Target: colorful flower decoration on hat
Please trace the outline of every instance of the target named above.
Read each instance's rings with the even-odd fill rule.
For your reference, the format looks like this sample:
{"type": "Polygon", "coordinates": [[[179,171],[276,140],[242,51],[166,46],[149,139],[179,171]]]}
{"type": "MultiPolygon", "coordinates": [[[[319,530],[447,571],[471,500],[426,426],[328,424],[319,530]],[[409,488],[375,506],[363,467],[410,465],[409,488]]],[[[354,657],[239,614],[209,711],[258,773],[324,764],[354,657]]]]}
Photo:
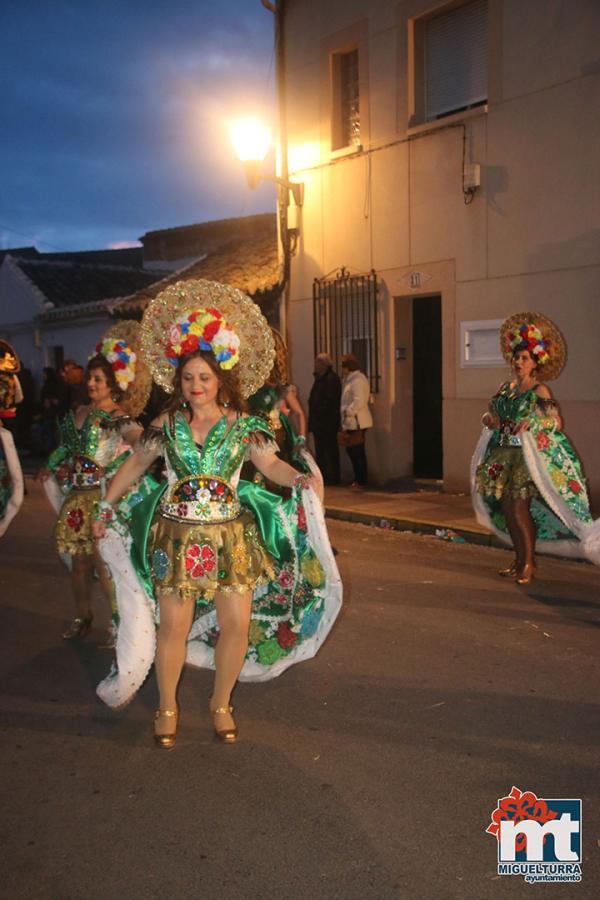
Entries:
{"type": "Polygon", "coordinates": [[[124,340],[116,338],[106,338],[99,343],[96,347],[96,352],[104,356],[108,361],[112,369],[119,388],[123,391],[126,391],[131,383],[135,380],[135,368],[137,357],[134,351],[124,340]]]}
{"type": "Polygon", "coordinates": [[[529,324],[523,323],[517,329],[513,330],[508,333],[509,344],[512,352],[524,350],[528,350],[538,365],[543,365],[548,362],[549,358],[548,349],[548,342],[543,336],[540,330],[533,324],[529,324]]]}
{"type": "Polygon", "coordinates": [[[218,309],[213,308],[189,311],[175,321],[170,330],[165,352],[166,357],[171,366],[176,366],[180,358],[201,350],[212,351],[221,368],[227,370],[232,369],[239,361],[240,338],[227,324],[218,309]]]}

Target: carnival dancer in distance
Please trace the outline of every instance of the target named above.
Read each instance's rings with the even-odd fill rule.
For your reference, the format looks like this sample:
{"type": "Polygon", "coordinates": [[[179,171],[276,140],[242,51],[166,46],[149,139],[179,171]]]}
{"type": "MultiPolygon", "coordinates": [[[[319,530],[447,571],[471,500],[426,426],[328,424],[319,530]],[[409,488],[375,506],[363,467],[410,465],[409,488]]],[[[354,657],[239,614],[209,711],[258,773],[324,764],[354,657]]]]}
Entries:
{"type": "Polygon", "coordinates": [[[472,498],[478,520],[506,542],[512,544],[515,554],[512,564],[499,572],[500,576],[515,578],[518,584],[526,585],[532,581],[536,572],[535,552],[553,552],[564,556],[585,557],[600,566],[600,520],[592,521],[585,480],[580,460],[562,429],[562,420],[557,404],[545,382],[557,378],[564,366],[566,357],[565,342],[558,328],[546,317],[538,313],[525,312],[511,315],[501,327],[501,347],[503,355],[512,368],[512,377],[501,385],[482,418],[483,431],[472,461],[472,498]]]}
{"type": "MultiPolygon", "coordinates": [[[[140,325],[132,321],[123,321],[111,326],[87,364],[86,375],[90,403],[68,412],[60,424],[61,444],[50,456],[46,468],[39,473],[51,503],[58,513],[55,531],[57,549],[69,567],[75,606],[75,617],[62,634],[64,640],[84,637],[92,628],[93,616],[91,598],[94,568],[99,576],[103,595],[112,606],[113,590],[108,571],[99,554],[91,530],[94,507],[104,494],[108,485],[140,436],[142,429],[135,419],[146,403],[151,385],[151,376],[139,357],[140,325]]],[[[148,479],[135,487],[122,499],[118,513],[126,521],[132,508],[156,483],[148,479]]],[[[113,641],[110,634],[105,646],[112,646],[113,641]]]]}

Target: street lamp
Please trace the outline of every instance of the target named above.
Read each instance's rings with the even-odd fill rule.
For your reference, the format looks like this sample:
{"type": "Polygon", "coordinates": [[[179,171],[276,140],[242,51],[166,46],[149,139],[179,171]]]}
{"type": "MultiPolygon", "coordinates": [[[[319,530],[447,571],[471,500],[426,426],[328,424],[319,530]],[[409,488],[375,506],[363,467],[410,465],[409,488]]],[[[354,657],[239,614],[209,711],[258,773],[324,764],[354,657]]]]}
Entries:
{"type": "Polygon", "coordinates": [[[271,141],[271,131],[257,119],[251,117],[233,123],[230,127],[230,136],[237,156],[244,165],[248,186],[252,189],[256,189],[260,180],[270,181],[279,185],[292,194],[296,206],[302,207],[304,195],[304,184],[286,180],[274,175],[269,175],[261,173],[261,167],[269,148],[271,141]]]}

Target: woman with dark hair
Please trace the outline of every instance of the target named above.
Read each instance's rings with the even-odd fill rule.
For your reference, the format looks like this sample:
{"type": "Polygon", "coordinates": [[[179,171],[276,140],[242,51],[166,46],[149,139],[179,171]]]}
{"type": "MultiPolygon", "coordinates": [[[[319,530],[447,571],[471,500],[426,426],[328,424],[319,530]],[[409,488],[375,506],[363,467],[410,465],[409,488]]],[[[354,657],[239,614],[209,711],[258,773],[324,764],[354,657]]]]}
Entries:
{"type": "MultiPolygon", "coordinates": [[[[52,504],[59,510],[55,530],[57,548],[69,566],[76,611],[76,616],[61,637],[66,640],[85,636],[91,629],[93,618],[91,603],[92,576],[95,568],[99,576],[102,591],[108,603],[112,601],[112,587],[107,569],[98,553],[91,529],[94,506],[101,498],[107,484],[130,452],[142,430],[130,413],[137,414],[147,398],[150,382],[148,373],[144,372],[133,346],[138,340],[139,324],[132,322],[123,322],[112,327],[89,360],[86,370],[86,380],[90,403],[67,413],[60,426],[62,443],[50,456],[46,468],[39,473],[52,504]]],[[[120,512],[127,517],[129,505],[123,504],[120,512]]]]}
{"type": "Polygon", "coordinates": [[[238,736],[229,699],[238,678],[261,681],[275,676],[293,663],[313,655],[331,627],[341,603],[341,589],[317,497],[322,486],[318,475],[301,474],[279,457],[270,424],[262,417],[246,414],[244,399],[256,391],[272,368],[273,338],[258,308],[241,292],[212,282],[190,281],[171,286],[149,303],[142,322],[143,348],[155,380],[173,396],[169,408],[152,422],[135,453],[126,461],[112,481],[94,528],[115,581],[121,624],[117,640],[117,668],[99,685],[98,694],[108,704],[118,707],[129,700],[145,678],[154,657],[160,702],[154,717],[154,741],[159,748],[170,749],[175,744],[178,715],[177,691],[184,662],[216,669],[209,709],[217,737],[224,743],[234,743],[238,736]],[[114,502],[162,455],[167,469],[167,481],[134,513],[132,554],[112,530],[114,502]],[[250,461],[269,481],[293,488],[290,502],[257,485],[239,479],[243,462],[250,461]],[[160,622],[154,645],[154,617],[160,622]],[[121,627],[128,633],[121,643],[121,627]]]}
{"type": "Polygon", "coordinates": [[[370,387],[368,379],[360,369],[359,361],[354,354],[343,354],[341,361],[343,380],[341,400],[341,421],[340,444],[345,447],[353,468],[354,478],[351,487],[356,490],[363,490],[367,484],[367,462],[365,444],[366,430],[374,425],[369,407],[370,395],[370,387]]]}
{"type": "Polygon", "coordinates": [[[562,429],[562,421],[557,404],[544,381],[558,377],[565,363],[566,351],[562,335],[551,321],[537,313],[521,313],[508,318],[501,328],[501,349],[513,372],[512,379],[502,384],[491,400],[488,411],[482,417],[483,432],[472,462],[472,497],[478,519],[504,540],[509,537],[515,552],[513,563],[499,572],[501,576],[515,578],[518,584],[527,585],[533,580],[536,570],[535,549],[549,550],[562,555],[585,556],[600,565],[600,521],[592,522],[585,481],[580,461],[562,429]]]}

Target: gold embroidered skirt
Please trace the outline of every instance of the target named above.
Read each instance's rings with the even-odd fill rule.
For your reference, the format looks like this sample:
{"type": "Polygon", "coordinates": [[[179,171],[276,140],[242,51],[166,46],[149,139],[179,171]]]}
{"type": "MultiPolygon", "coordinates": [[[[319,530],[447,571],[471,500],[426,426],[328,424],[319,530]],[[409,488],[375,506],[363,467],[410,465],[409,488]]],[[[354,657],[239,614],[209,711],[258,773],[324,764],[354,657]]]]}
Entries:
{"type": "Polygon", "coordinates": [[[149,541],[149,554],[155,593],[176,593],[183,600],[212,600],[216,591],[239,592],[253,591],[258,583],[274,577],[271,559],[264,546],[254,518],[249,511],[243,510],[238,517],[230,521],[216,524],[206,523],[181,522],[158,514],[152,523],[149,541]]]}
{"type": "Polygon", "coordinates": [[[521,447],[498,447],[492,449],[486,461],[477,467],[476,480],[478,493],[498,499],[506,495],[516,499],[526,499],[537,495],[538,491],[530,475],[521,447]]]}
{"type": "Polygon", "coordinates": [[[95,543],[91,531],[94,502],[101,500],[101,489],[98,487],[93,489],[81,490],[72,489],[66,498],[61,508],[55,528],[55,534],[58,552],[73,555],[84,554],[89,555],[94,552],[95,543]]]}

